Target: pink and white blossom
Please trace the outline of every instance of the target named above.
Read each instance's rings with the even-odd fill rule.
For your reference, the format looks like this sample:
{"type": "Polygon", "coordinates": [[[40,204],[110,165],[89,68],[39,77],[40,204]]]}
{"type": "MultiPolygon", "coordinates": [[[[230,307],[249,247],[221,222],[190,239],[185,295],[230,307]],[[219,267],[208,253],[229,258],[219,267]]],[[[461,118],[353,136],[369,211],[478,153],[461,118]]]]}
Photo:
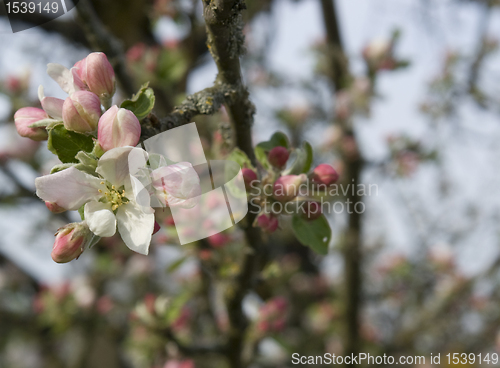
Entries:
{"type": "Polygon", "coordinates": [[[154,209],[145,206],[143,200],[139,206],[136,201],[136,196],[140,189],[132,185],[133,180],[130,176],[128,161],[129,154],[133,150],[143,150],[132,147],[119,147],[106,152],[100,159],[96,171],[100,177],[96,177],[83,172],[72,167],[51,175],[40,177],[35,180],[38,196],[42,199],[56,204],[68,210],[76,210],[84,205],[85,220],[92,232],[96,235],[102,237],[112,236],[118,231],[126,245],[132,250],[147,255],[154,227],[154,209]]]}
{"type": "Polygon", "coordinates": [[[198,175],[191,164],[187,162],[182,162],[172,165],[161,167],[152,171],[151,176],[152,182],[156,197],[158,198],[163,206],[170,207],[193,208],[198,202],[201,194],[200,179],[198,175]]]}
{"type": "Polygon", "coordinates": [[[115,105],[105,112],[100,119],[98,125],[98,141],[102,149],[105,151],[118,147],[131,146],[136,146],[139,141],[141,133],[141,128],[140,123],[134,113],[127,109],[119,108],[115,105]]]}
{"type": "Polygon", "coordinates": [[[64,125],[66,129],[73,131],[84,133],[89,133],[96,130],[101,113],[100,99],[94,93],[86,91],[77,91],[66,99],[64,103],[62,112],[64,125]]]}
{"type": "Polygon", "coordinates": [[[15,114],[14,117],[16,129],[20,136],[29,138],[36,141],[40,141],[48,139],[48,134],[45,127],[41,127],[31,128],[30,126],[43,120],[49,119],[49,117],[45,111],[41,109],[37,108],[29,107],[19,109],[15,114]]]}

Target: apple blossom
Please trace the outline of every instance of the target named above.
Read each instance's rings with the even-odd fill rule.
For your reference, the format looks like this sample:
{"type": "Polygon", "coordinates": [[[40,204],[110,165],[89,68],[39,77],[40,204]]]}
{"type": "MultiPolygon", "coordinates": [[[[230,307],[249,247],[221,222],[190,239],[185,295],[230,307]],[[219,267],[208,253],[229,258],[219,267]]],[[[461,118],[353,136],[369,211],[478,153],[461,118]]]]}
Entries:
{"type": "Polygon", "coordinates": [[[30,128],[31,125],[36,123],[42,120],[49,119],[49,117],[45,111],[41,109],[37,108],[29,107],[19,109],[15,114],[14,117],[16,129],[20,136],[29,138],[36,141],[46,140],[48,138],[48,134],[45,127],[30,128]]]}
{"type": "Polygon", "coordinates": [[[290,154],[289,150],[284,147],[278,146],[279,147],[275,147],[269,152],[268,157],[268,161],[275,167],[279,169],[283,168],[286,164],[289,158],[290,154]]]}
{"type": "Polygon", "coordinates": [[[293,200],[299,194],[300,186],[307,180],[306,175],[302,174],[300,175],[290,175],[282,176],[276,180],[274,184],[273,191],[273,198],[281,202],[287,202],[293,200]]]}
{"type": "Polygon", "coordinates": [[[251,188],[253,183],[258,181],[258,179],[257,175],[254,170],[247,168],[243,168],[242,171],[243,178],[246,190],[249,191],[251,188]]]}
{"type": "Polygon", "coordinates": [[[84,133],[92,132],[96,130],[101,112],[100,100],[94,93],[86,91],[78,91],[67,98],[64,102],[62,114],[65,128],[69,130],[84,133]]]}
{"type": "Polygon", "coordinates": [[[71,95],[77,91],[83,91],[88,90],[83,82],[78,75],[77,71],[74,67],[70,70],[62,65],[54,63],[49,63],[47,66],[47,73],[52,79],[58,83],[61,89],[69,95],[71,95]]]}
{"type": "Polygon", "coordinates": [[[140,123],[134,113],[127,109],[119,108],[115,105],[103,114],[100,119],[98,125],[98,141],[102,149],[105,151],[118,147],[129,146],[136,146],[139,142],[141,131],[140,123]]]}
{"type": "Polygon", "coordinates": [[[151,172],[152,183],[156,196],[163,206],[173,207],[190,208],[194,207],[198,202],[201,194],[200,179],[198,175],[191,164],[187,162],[181,162],[179,163],[161,167],[151,172]]]}
{"type": "Polygon", "coordinates": [[[62,121],[62,112],[63,108],[64,100],[53,97],[46,97],[44,94],[44,89],[42,85],[40,85],[38,91],[38,97],[43,109],[47,114],[50,118],[56,121],[62,121]]]}
{"type": "Polygon", "coordinates": [[[76,63],[74,66],[75,73],[78,77],[88,89],[99,97],[105,106],[110,104],[110,102],[116,90],[115,73],[105,54],[100,52],[95,52],[90,54],[84,59],[76,63]]]}
{"type": "Polygon", "coordinates": [[[147,255],[154,227],[154,209],[136,203],[135,197],[142,187],[130,175],[128,163],[128,158],[131,151],[135,149],[147,154],[139,148],[127,147],[121,147],[106,152],[99,160],[96,172],[100,177],[93,176],[71,167],[51,175],[40,177],[35,180],[37,195],[45,201],[49,201],[69,210],[76,210],[83,206],[85,219],[91,231],[96,235],[102,237],[109,237],[114,235],[117,229],[126,245],[132,250],[147,255]]]}
{"type": "Polygon", "coordinates": [[[262,214],[258,216],[256,224],[259,227],[265,232],[270,233],[272,233],[277,230],[279,224],[278,222],[278,218],[270,214],[262,214]]]}
{"type": "Polygon", "coordinates": [[[310,220],[314,220],[318,218],[322,215],[322,208],[320,203],[315,201],[308,201],[308,202],[304,204],[304,210],[303,215],[306,219],[310,220]]]}
{"type": "Polygon", "coordinates": [[[339,175],[335,169],[331,166],[327,164],[319,164],[313,171],[310,175],[311,181],[315,184],[322,184],[328,186],[334,183],[339,179],[339,175]]]}
{"type": "Polygon", "coordinates": [[[55,240],[51,256],[56,263],[67,263],[74,259],[79,257],[90,243],[92,241],[93,235],[84,221],[80,223],[72,223],[64,226],[57,231],[55,240]]]}

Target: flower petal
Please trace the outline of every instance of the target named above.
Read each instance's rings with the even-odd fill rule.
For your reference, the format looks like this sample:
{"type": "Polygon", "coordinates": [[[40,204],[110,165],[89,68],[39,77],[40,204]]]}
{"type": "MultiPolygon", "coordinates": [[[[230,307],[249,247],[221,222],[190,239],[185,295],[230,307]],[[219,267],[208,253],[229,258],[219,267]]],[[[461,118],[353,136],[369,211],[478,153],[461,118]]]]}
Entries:
{"type": "Polygon", "coordinates": [[[201,194],[200,178],[190,163],[186,162],[179,163],[157,169],[152,172],[153,185],[157,192],[159,198],[165,198],[167,201],[170,207],[176,206],[186,208],[190,208],[197,204],[197,199],[201,194]]]}
{"type": "Polygon", "coordinates": [[[134,147],[119,147],[107,151],[99,160],[98,166],[96,170],[101,176],[114,185],[118,187],[129,182],[131,166],[133,171],[134,172],[138,170],[135,166],[139,165],[144,165],[147,159],[147,153],[142,149],[134,147]],[[132,151],[134,159],[129,165],[129,156],[132,151]],[[137,164],[135,157],[141,158],[137,164]],[[139,153],[143,153],[138,155],[135,153],[139,153]]]}
{"type": "Polygon", "coordinates": [[[64,92],[71,94],[75,91],[74,85],[73,78],[71,71],[62,65],[53,63],[49,63],[47,66],[47,73],[53,80],[57,82],[64,92]]]}
{"type": "Polygon", "coordinates": [[[85,173],[73,167],[71,167],[57,173],[40,177],[35,179],[36,195],[45,201],[50,201],[67,210],[78,210],[82,205],[91,200],[98,199],[101,195],[98,191],[99,189],[106,190],[105,186],[100,184],[101,180],[95,177],[85,173]]]}
{"type": "Polygon", "coordinates": [[[64,100],[52,97],[45,97],[44,93],[44,89],[42,85],[40,85],[38,91],[38,96],[43,109],[51,118],[62,121],[62,112],[64,100]]]}
{"type": "Polygon", "coordinates": [[[84,211],[85,219],[91,231],[96,235],[102,237],[108,237],[113,236],[116,232],[116,227],[117,223],[116,218],[114,214],[111,209],[111,204],[107,203],[103,203],[95,201],[92,201],[85,204],[84,211]]]}
{"type": "Polygon", "coordinates": [[[123,240],[129,249],[141,254],[147,255],[148,253],[155,222],[154,213],[144,213],[138,205],[133,201],[119,207],[116,216],[118,223],[118,230],[123,240]]]}

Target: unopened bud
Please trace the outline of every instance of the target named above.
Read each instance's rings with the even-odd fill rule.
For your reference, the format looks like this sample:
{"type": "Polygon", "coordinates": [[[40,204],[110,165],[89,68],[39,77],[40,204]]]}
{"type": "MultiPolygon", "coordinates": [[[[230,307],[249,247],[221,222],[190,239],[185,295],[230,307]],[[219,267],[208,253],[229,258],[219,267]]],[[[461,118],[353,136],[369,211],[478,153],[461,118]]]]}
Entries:
{"type": "Polygon", "coordinates": [[[38,141],[46,140],[48,137],[48,133],[44,127],[36,128],[30,128],[29,126],[42,120],[50,118],[44,110],[37,108],[29,107],[25,107],[27,108],[22,108],[17,111],[14,116],[16,128],[20,136],[29,138],[33,140],[38,141]]]}
{"type": "Polygon", "coordinates": [[[315,201],[308,201],[308,202],[304,204],[303,209],[304,207],[304,211],[303,216],[307,219],[313,221],[311,220],[315,220],[318,218],[322,215],[322,208],[320,203],[315,201]]]}
{"type": "Polygon", "coordinates": [[[252,187],[252,185],[253,183],[258,181],[258,178],[256,173],[254,170],[247,168],[243,168],[242,171],[242,173],[245,185],[246,190],[249,191],[252,187]]]}
{"type": "Polygon", "coordinates": [[[100,100],[94,93],[86,91],[79,91],[74,93],[64,101],[63,110],[63,121],[66,129],[77,132],[86,133],[95,131],[101,114],[100,100]]]}
{"type": "Polygon", "coordinates": [[[268,233],[272,233],[277,230],[279,224],[278,222],[278,218],[270,214],[261,214],[257,219],[257,226],[260,227],[263,231],[268,233]]]}
{"type": "Polygon", "coordinates": [[[331,166],[327,164],[319,164],[313,171],[310,176],[311,181],[316,184],[322,184],[328,186],[334,183],[339,179],[339,175],[335,169],[331,166]]]}
{"type": "Polygon", "coordinates": [[[80,256],[83,252],[90,239],[92,238],[92,234],[85,222],[79,223],[72,223],[60,228],[56,234],[56,237],[51,255],[53,260],[58,263],[66,263],[80,256]]]}
{"type": "Polygon", "coordinates": [[[98,123],[98,141],[102,149],[105,151],[118,147],[131,146],[136,146],[139,142],[141,131],[140,123],[134,113],[127,109],[119,108],[115,105],[103,114],[98,123]]]}
{"type": "Polygon", "coordinates": [[[60,206],[56,203],[48,201],[45,201],[45,204],[48,209],[53,213],[57,214],[62,213],[66,211],[66,209],[60,206]]]}
{"type": "Polygon", "coordinates": [[[300,186],[307,180],[306,175],[303,174],[299,175],[290,175],[282,176],[276,180],[274,184],[273,191],[273,198],[281,202],[287,202],[293,200],[298,195],[300,191],[300,186]]]}
{"type": "Polygon", "coordinates": [[[95,93],[101,100],[105,106],[109,106],[116,89],[115,73],[105,54],[98,52],[90,54],[84,59],[75,64],[76,73],[81,80],[91,92],[95,93]]]}
{"type": "Polygon", "coordinates": [[[274,148],[269,152],[268,156],[268,160],[271,164],[273,166],[279,169],[283,168],[286,164],[289,158],[290,154],[290,152],[285,147],[279,146],[274,148]]]}

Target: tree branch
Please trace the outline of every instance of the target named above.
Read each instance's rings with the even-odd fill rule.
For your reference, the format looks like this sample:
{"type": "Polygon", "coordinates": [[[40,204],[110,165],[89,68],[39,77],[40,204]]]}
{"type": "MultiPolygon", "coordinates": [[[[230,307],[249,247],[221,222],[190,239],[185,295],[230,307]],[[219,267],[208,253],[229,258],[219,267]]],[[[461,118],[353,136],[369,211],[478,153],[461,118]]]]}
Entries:
{"type": "MultiPolygon", "coordinates": [[[[348,224],[345,234],[343,247],[344,255],[344,287],[346,300],[345,307],[345,329],[346,337],[344,355],[357,354],[360,348],[360,318],[362,283],[361,265],[362,261],[361,240],[361,227],[362,215],[356,211],[350,211],[348,218],[348,224]]],[[[331,67],[331,80],[334,89],[338,91],[348,87],[351,77],[340,34],[338,16],[335,5],[335,0],[321,0],[325,29],[330,53],[331,67]]],[[[356,190],[349,191],[346,200],[354,205],[362,200],[356,188],[360,182],[360,178],[363,168],[363,161],[359,155],[353,155],[349,152],[342,152],[342,159],[347,164],[343,182],[347,185],[353,185],[356,190]]],[[[355,135],[351,122],[338,122],[342,129],[343,137],[355,140],[355,135]]]]}
{"type": "Polygon", "coordinates": [[[243,25],[241,11],[247,8],[243,0],[204,0],[204,18],[206,23],[208,38],[207,44],[218,69],[217,82],[230,85],[234,91],[231,99],[226,102],[227,111],[236,133],[236,145],[247,155],[255,166],[256,160],[252,143],[251,130],[255,108],[249,99],[248,89],[243,85],[239,58],[244,50],[244,37],[242,31],[243,25]]]}
{"type": "Polygon", "coordinates": [[[142,133],[141,140],[145,140],[159,133],[190,123],[195,115],[211,115],[217,112],[225,101],[231,98],[235,91],[230,86],[223,84],[217,83],[212,87],[208,88],[188,96],[179,106],[175,107],[172,113],[162,118],[158,118],[152,113],[149,118],[142,121],[142,133]]]}
{"type": "Polygon", "coordinates": [[[335,2],[335,0],[321,0],[322,12],[326,34],[327,42],[331,56],[330,60],[333,85],[336,91],[343,89],[348,85],[350,78],[350,74],[348,68],[348,61],[345,55],[344,48],[342,41],[335,2]]]}

